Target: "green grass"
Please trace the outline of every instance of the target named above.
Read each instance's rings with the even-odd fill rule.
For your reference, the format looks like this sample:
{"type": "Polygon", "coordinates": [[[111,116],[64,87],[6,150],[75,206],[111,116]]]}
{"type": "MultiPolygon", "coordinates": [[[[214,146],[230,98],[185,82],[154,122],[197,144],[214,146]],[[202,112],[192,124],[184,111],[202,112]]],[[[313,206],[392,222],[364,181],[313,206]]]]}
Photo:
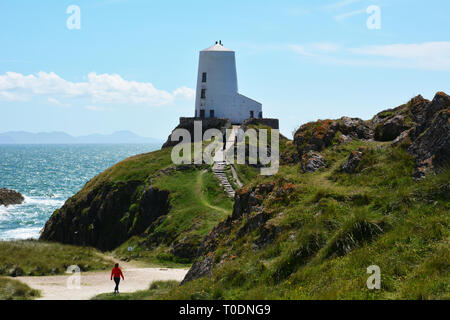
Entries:
{"type": "Polygon", "coordinates": [[[34,299],[40,296],[40,292],[31,288],[17,280],[0,277],[0,300],[27,300],[34,299]]]}
{"type": "Polygon", "coordinates": [[[239,237],[236,232],[245,223],[246,218],[236,224],[231,233],[223,235],[215,252],[217,264],[222,256],[234,257],[214,267],[212,279],[202,278],[171,289],[165,298],[174,299],[449,299],[450,292],[449,217],[450,200],[449,193],[450,170],[445,170],[439,174],[420,181],[413,180],[414,160],[401,148],[393,148],[387,143],[354,141],[350,143],[331,147],[323,151],[327,160],[327,167],[313,173],[302,174],[297,166],[282,166],[278,174],[272,177],[257,177],[250,185],[266,182],[275,183],[275,190],[291,183],[295,186],[294,191],[279,197],[272,193],[263,199],[264,211],[273,212],[273,217],[265,224],[278,226],[281,230],[273,242],[256,249],[254,243],[260,236],[259,229],[239,237]],[[362,145],[367,148],[356,174],[341,173],[339,169],[350,153],[362,145]],[[369,265],[378,265],[381,269],[382,290],[370,290],[365,286],[368,275],[366,270],[369,265]]]}
{"type": "Polygon", "coordinates": [[[113,262],[101,256],[97,250],[92,248],[67,245],[56,243],[32,240],[0,241],[0,275],[9,275],[10,269],[18,267],[23,271],[23,275],[41,275],[60,274],[65,272],[68,266],[73,265],[78,265],[82,271],[97,270],[104,270],[110,268],[113,262]]]}
{"type": "Polygon", "coordinates": [[[115,255],[121,258],[138,259],[157,265],[163,265],[173,267],[185,266],[190,265],[191,260],[174,256],[171,252],[171,243],[182,241],[194,247],[198,246],[203,238],[212,227],[231,213],[233,201],[225,193],[210,169],[199,168],[182,171],[178,171],[152,179],[153,185],[159,189],[170,190],[170,212],[158,225],[150,229],[143,235],[131,239],[114,251],[115,255]],[[129,246],[133,246],[133,252],[126,251],[129,246]]]}
{"type": "Polygon", "coordinates": [[[149,288],[150,289],[138,291],[131,293],[121,293],[117,295],[110,293],[100,294],[91,299],[93,300],[155,300],[160,299],[165,297],[169,290],[179,285],[179,282],[175,281],[153,281],[149,288]]]}

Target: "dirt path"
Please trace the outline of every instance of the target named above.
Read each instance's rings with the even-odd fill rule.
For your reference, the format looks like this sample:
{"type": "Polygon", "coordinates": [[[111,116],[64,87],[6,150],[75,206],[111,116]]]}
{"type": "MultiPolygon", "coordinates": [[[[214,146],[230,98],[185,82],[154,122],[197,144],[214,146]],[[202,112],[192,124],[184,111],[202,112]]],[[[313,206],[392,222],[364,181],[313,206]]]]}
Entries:
{"type": "MultiPolygon", "coordinates": [[[[87,300],[99,294],[104,293],[113,292],[114,288],[114,281],[110,281],[110,270],[104,271],[82,272],[81,275],[80,287],[78,289],[74,284],[68,287],[67,282],[71,275],[45,276],[34,276],[18,277],[14,278],[24,283],[33,288],[41,291],[41,300],[87,300]]],[[[125,278],[125,280],[120,282],[120,292],[132,292],[149,288],[150,283],[156,280],[172,280],[181,281],[189,269],[155,268],[141,267],[137,264],[128,262],[119,262],[125,278]]]]}

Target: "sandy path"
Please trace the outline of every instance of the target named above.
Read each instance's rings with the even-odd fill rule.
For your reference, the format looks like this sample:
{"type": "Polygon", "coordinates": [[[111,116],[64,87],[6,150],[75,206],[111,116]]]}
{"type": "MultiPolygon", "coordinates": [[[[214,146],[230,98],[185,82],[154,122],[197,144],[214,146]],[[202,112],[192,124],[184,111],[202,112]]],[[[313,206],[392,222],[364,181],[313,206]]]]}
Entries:
{"type": "MultiPolygon", "coordinates": [[[[67,285],[68,278],[72,275],[42,276],[27,276],[13,278],[24,283],[33,288],[41,291],[41,296],[40,300],[84,300],[89,299],[98,294],[113,292],[115,284],[110,279],[110,270],[104,271],[81,272],[81,285],[77,289],[75,285],[70,288],[67,285]]],[[[124,274],[125,280],[121,280],[119,288],[121,293],[148,289],[151,282],[157,280],[174,280],[181,281],[189,269],[155,268],[140,267],[131,263],[120,262],[120,266],[124,274]]]]}

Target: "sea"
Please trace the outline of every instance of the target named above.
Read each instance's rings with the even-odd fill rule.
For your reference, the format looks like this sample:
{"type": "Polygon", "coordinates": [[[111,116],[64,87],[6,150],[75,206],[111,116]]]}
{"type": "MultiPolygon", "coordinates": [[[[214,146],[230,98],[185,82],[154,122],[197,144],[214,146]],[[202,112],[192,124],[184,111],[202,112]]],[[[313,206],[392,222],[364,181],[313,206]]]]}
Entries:
{"type": "Polygon", "coordinates": [[[17,205],[11,205],[7,207],[0,205],[0,240],[6,240],[38,238],[45,223],[54,211],[62,206],[66,200],[82,188],[90,179],[116,163],[130,156],[160,149],[161,144],[70,144],[64,145],[48,144],[46,145],[0,145],[0,188],[7,188],[20,192],[25,199],[24,203],[17,205]]]}

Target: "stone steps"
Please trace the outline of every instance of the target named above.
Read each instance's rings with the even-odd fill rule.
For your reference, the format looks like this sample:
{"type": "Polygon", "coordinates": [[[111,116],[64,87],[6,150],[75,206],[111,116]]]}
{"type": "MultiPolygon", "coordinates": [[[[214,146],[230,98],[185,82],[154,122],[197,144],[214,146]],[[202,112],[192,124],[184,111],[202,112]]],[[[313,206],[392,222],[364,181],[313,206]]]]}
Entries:
{"type": "MultiPolygon", "coordinates": [[[[224,189],[224,190],[229,196],[234,198],[235,194],[235,190],[229,181],[225,173],[226,163],[224,160],[224,155],[222,150],[222,154],[218,154],[222,156],[215,157],[214,162],[212,169],[213,174],[215,175],[224,189]]],[[[239,128],[239,126],[235,126],[237,127],[233,127],[233,132],[228,139],[227,144],[227,149],[231,148],[234,144],[234,139],[236,132],[239,128]]]]}
{"type": "Polygon", "coordinates": [[[234,197],[235,193],[235,192],[225,173],[225,169],[226,165],[225,161],[216,161],[213,166],[212,171],[213,173],[218,179],[225,191],[230,197],[234,197]]]}

